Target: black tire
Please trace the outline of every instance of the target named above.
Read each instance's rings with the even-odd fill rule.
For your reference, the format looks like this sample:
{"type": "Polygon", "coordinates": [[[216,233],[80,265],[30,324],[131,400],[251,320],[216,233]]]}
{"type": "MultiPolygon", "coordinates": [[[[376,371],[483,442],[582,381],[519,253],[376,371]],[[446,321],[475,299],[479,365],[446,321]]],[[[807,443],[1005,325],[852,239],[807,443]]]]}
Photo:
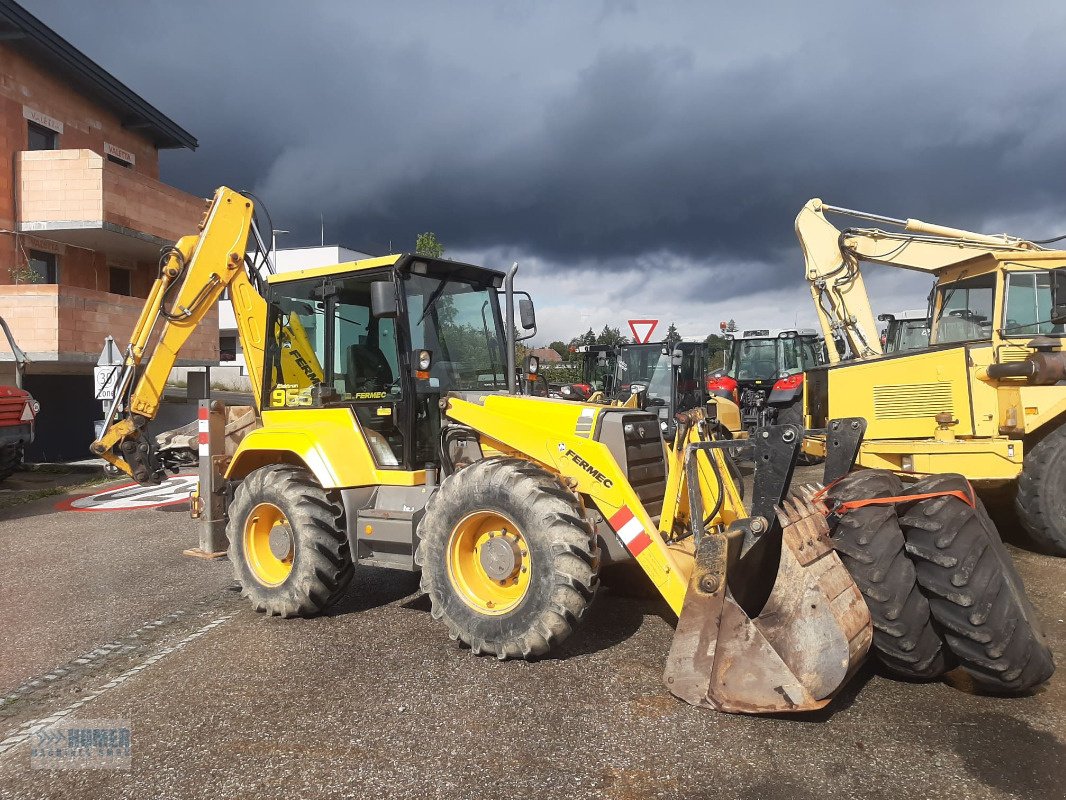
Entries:
{"type": "Polygon", "coordinates": [[[1066,425],[1051,432],[1027,452],[1024,459],[1023,470],[1019,476],[1014,501],[1019,520],[1034,543],[1046,552],[1060,556],[1066,556],[1066,425]]]}
{"type": "Polygon", "coordinates": [[[20,443],[11,443],[0,446],[0,480],[4,480],[9,477],[21,468],[23,460],[23,445],[20,443]]]}
{"type": "Polygon", "coordinates": [[[350,584],[354,571],[343,516],[343,507],[327,494],[307,470],[291,465],[273,465],[251,472],[238,487],[229,510],[227,533],[230,543],[228,554],[243,595],[249,599],[256,611],[283,617],[310,616],[321,612],[334,602],[350,584]],[[267,585],[258,577],[251,563],[244,534],[250,515],[262,504],[271,504],[282,511],[291,531],[292,567],[286,578],[278,585],[267,585]]]}
{"type": "Polygon", "coordinates": [[[450,637],[469,646],[474,654],[492,654],[501,660],[509,658],[531,659],[542,656],[569,636],[593,600],[598,584],[599,548],[591,525],[585,520],[578,499],[550,473],[527,461],[511,458],[491,458],[475,462],[446,478],[429,502],[419,530],[420,540],[414,560],[422,569],[421,588],[430,598],[432,616],[446,624],[450,637]],[[449,546],[453,534],[464,520],[484,511],[511,519],[528,546],[530,578],[524,594],[514,607],[502,614],[476,608],[456,585],[449,563],[449,546]]]}
{"type": "MultiPolygon", "coordinates": [[[[941,676],[953,667],[954,661],[935,627],[928,602],[919,588],[915,568],[906,553],[904,536],[898,524],[895,505],[862,507],[844,513],[831,534],[835,548],[866,600],[874,626],[873,645],[878,659],[891,672],[907,678],[930,679],[941,676]]],[[[847,476],[833,486],[828,494],[831,503],[902,495],[903,487],[898,477],[886,470],[861,470],[847,476]]]]}
{"type": "MultiPolygon", "coordinates": [[[[801,431],[805,430],[802,397],[786,405],[777,407],[776,424],[780,425],[791,424],[797,426],[801,431]]],[[[798,464],[808,466],[821,463],[824,459],[808,455],[801,450],[797,462],[798,464]]]]}
{"type": "MultiPolygon", "coordinates": [[[[983,505],[977,499],[975,508],[955,497],[941,496],[915,502],[900,517],[910,556],[915,560],[919,583],[928,599],[933,616],[944,633],[945,641],[963,669],[981,690],[996,693],[1021,693],[1030,691],[1049,679],[1054,671],[1054,662],[1043,631],[1013,563],[983,505]]],[[[909,487],[907,495],[952,490],[971,491],[963,476],[947,474],[928,477],[909,487]]]]}

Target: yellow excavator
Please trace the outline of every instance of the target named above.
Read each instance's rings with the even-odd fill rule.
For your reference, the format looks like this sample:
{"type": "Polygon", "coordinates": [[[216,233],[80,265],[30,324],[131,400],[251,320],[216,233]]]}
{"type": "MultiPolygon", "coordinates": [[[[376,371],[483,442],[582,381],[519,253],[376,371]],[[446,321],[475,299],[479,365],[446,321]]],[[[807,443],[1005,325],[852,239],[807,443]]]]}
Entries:
{"type": "MultiPolygon", "coordinates": [[[[846,520],[855,491],[849,471],[864,430],[860,419],[830,421],[826,473],[835,495],[808,487],[788,496],[802,431],[791,425],[760,429],[749,442],[717,441],[704,408],[679,414],[672,444],[665,446],[656,415],[637,409],[567,402],[518,391],[537,380],[537,362],[515,365],[516,329],[536,330],[532,301],[520,301],[515,319],[514,265],[508,273],[419,255],[395,255],[282,274],[260,275],[246,246],[265,252],[249,197],[222,187],[212,198],[199,231],[164,253],[160,273],[132,336],[115,404],[92,451],[142,483],[162,481],[167,469],[146,433],[167,376],[185,339],[227,288],[234,308],[260,418],[229,455],[219,446],[225,417],[218,407],[201,406],[200,483],[192,509],[210,533],[207,551],[225,545],[244,595],[259,612],[286,617],[319,613],[346,592],[358,564],[418,571],[435,620],[474,653],[530,660],[550,653],[576,629],[597,592],[599,572],[610,562],[635,561],[679,619],[663,677],[670,692],[687,702],[727,712],[762,713],[812,710],[825,706],[881,638],[859,586],[840,561],[829,533],[831,520],[846,520]],[[746,509],[727,459],[727,448],[750,447],[756,466],[750,507],[746,509]]],[[[989,686],[1011,691],[1030,690],[1050,675],[1039,630],[1019,590],[1010,609],[1031,650],[937,662],[944,669],[959,665],[989,686]]],[[[916,643],[900,642],[903,674],[916,643]]],[[[914,569],[891,580],[914,589],[914,569]]],[[[933,631],[926,606],[923,631],[933,631]]],[[[958,502],[942,491],[934,499],[958,502]]]]}
{"type": "Polygon", "coordinates": [[[1066,556],[1066,354],[1062,349],[1064,327],[1052,314],[1052,275],[1066,264],[1066,251],[1004,234],[982,234],[911,219],[899,219],[832,206],[814,198],[800,210],[795,227],[805,257],[806,275],[828,348],[830,365],[807,372],[806,407],[808,426],[818,428],[833,416],[863,416],[870,424],[858,458],[862,466],[887,469],[915,479],[943,473],[960,473],[980,487],[1012,489],[1018,518],[1033,541],[1048,552],[1066,556]],[[864,264],[906,269],[931,277],[928,347],[884,355],[861,270],[864,264]],[[839,230],[828,215],[856,218],[867,225],[839,230]],[[840,341],[849,358],[844,360],[832,341],[840,341]]]}

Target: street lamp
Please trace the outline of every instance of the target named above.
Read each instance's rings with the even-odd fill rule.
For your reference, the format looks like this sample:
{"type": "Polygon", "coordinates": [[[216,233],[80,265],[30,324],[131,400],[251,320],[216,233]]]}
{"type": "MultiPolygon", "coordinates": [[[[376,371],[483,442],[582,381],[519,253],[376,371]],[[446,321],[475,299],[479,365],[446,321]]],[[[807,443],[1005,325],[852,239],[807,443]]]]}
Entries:
{"type": "Polygon", "coordinates": [[[272,229],[271,259],[274,267],[274,271],[277,272],[277,263],[276,254],[277,250],[276,246],[277,234],[287,234],[291,232],[288,230],[276,229],[272,229]]]}

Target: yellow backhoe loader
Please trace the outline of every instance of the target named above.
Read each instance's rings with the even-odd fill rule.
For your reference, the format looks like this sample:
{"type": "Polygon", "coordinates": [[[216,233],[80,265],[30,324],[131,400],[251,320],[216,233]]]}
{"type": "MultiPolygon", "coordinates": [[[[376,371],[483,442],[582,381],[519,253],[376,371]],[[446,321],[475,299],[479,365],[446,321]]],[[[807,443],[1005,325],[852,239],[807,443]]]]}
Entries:
{"type": "MultiPolygon", "coordinates": [[[[687,702],[724,711],[755,713],[812,710],[828,703],[885,633],[873,630],[870,608],[832,546],[829,518],[847,522],[857,489],[848,473],[862,435],[863,420],[834,420],[829,424],[827,471],[836,495],[824,497],[811,488],[787,497],[801,436],[796,425],[759,429],[749,443],[757,465],[750,509],[745,508],[725,458],[734,441],[716,441],[704,409],[679,414],[672,447],[665,447],[656,415],[637,409],[566,402],[516,392],[515,331],[535,328],[532,302],[524,300],[514,321],[514,266],[508,273],[417,255],[398,255],[262,277],[244,250],[248,241],[264,252],[249,198],[222,187],[214,196],[198,235],[185,237],[167,252],[130,344],[114,407],[92,451],[143,483],[161,480],[167,468],[146,433],[164,382],[183,342],[227,287],[233,304],[261,419],[229,456],[220,445],[225,418],[220,408],[201,407],[200,482],[193,509],[206,530],[228,540],[228,554],[244,594],[258,611],[286,617],[319,613],[346,591],[357,564],[418,571],[435,619],[474,653],[528,659],[545,655],[570,635],[593,600],[603,565],[633,558],[679,618],[663,679],[670,691],[687,702]]],[[[957,663],[993,689],[1026,691],[1047,678],[1051,661],[1019,586],[1006,607],[1029,648],[958,659],[957,663]]],[[[894,627],[904,674],[920,642],[908,625],[932,632],[927,604],[894,627]]],[[[892,573],[889,583],[917,592],[913,568],[892,573]]],[[[958,502],[947,489],[909,504],[918,514],[923,502],[958,502]]],[[[520,380],[537,379],[528,360],[520,380]]],[[[944,670],[956,664],[945,656],[935,666],[944,670]]]]}
{"type": "Polygon", "coordinates": [[[1066,252],[1007,235],[988,235],[907,219],[898,219],[835,207],[814,198],[804,206],[795,222],[805,259],[807,277],[826,342],[845,341],[850,359],[843,360],[835,347],[828,348],[831,365],[807,372],[805,400],[808,426],[818,428],[835,416],[863,416],[870,423],[859,456],[859,464],[916,477],[959,472],[980,488],[1011,487],[1019,520],[1037,545],[1060,556],[1066,553],[1066,368],[1061,320],[1052,319],[1051,271],[1066,265],[1066,252]],[[860,268],[863,262],[928,273],[932,279],[929,347],[884,355],[860,268]],[[825,216],[829,212],[887,226],[838,229],[825,216]]]}

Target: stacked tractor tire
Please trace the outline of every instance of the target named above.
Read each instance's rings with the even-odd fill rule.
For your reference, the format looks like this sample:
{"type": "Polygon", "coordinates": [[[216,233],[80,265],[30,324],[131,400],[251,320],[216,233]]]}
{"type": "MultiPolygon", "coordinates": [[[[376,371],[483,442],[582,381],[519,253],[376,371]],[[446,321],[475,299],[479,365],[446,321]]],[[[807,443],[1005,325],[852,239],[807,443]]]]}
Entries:
{"type": "Polygon", "coordinates": [[[965,478],[949,474],[935,475],[905,487],[897,476],[885,470],[861,470],[830,486],[827,499],[831,508],[860,500],[898,498],[890,502],[853,507],[840,514],[832,533],[836,549],[867,600],[874,626],[874,653],[886,669],[899,676],[914,679],[935,679],[956,668],[966,673],[980,691],[1008,694],[1028,692],[1050,678],[1055,666],[1044,633],[995,526],[965,478]]]}

